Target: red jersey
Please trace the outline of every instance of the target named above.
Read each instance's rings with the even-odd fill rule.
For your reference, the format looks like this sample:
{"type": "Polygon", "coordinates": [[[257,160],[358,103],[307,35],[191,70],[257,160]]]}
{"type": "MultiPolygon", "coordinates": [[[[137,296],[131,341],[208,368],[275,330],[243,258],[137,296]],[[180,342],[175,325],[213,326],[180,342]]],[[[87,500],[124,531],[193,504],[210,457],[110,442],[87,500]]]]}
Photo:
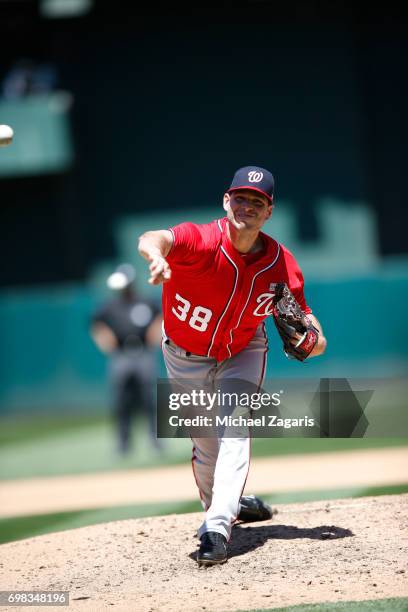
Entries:
{"type": "Polygon", "coordinates": [[[172,271],[171,279],[163,284],[163,309],[165,334],[181,348],[194,354],[212,357],[220,362],[244,349],[253,337],[259,324],[271,314],[275,282],[286,282],[301,307],[307,314],[312,312],[305,302],[303,275],[292,253],[268,235],[260,232],[265,248],[257,257],[244,257],[234,248],[226,233],[227,217],[202,225],[186,222],[170,228],[174,239],[173,245],[166,259],[172,271]]]}

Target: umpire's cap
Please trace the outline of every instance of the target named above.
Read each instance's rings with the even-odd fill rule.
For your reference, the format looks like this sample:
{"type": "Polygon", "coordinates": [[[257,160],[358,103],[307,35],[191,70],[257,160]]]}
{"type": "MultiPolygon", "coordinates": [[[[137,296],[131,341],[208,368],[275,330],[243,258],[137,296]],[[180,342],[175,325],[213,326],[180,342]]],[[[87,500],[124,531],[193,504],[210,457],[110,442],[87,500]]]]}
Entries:
{"type": "Polygon", "coordinates": [[[109,276],[107,280],[107,284],[110,289],[117,290],[122,290],[129,286],[136,278],[136,273],[134,267],[130,264],[125,263],[118,266],[114,272],[109,276]]]}
{"type": "Polygon", "coordinates": [[[273,196],[274,188],[274,177],[269,171],[263,168],[255,166],[247,166],[237,170],[233,178],[230,188],[228,189],[228,193],[235,190],[242,189],[250,189],[258,192],[264,195],[271,201],[273,196]]]}

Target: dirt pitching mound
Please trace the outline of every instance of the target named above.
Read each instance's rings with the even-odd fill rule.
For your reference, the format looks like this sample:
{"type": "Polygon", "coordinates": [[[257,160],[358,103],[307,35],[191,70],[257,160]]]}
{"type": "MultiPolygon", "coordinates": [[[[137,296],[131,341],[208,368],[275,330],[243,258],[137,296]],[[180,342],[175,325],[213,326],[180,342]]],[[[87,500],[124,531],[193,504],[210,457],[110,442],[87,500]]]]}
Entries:
{"type": "MultiPolygon", "coordinates": [[[[358,600],[402,596],[408,596],[408,571],[407,494],[278,506],[278,512],[271,521],[235,526],[229,546],[229,560],[225,565],[199,569],[195,560],[198,541],[195,534],[202,518],[200,513],[121,521],[41,536],[0,546],[0,590],[66,590],[70,592],[70,610],[99,610],[188,612],[245,610],[330,601],[358,600]]],[[[6,607],[1,609],[15,611],[21,608],[6,607]]]]}

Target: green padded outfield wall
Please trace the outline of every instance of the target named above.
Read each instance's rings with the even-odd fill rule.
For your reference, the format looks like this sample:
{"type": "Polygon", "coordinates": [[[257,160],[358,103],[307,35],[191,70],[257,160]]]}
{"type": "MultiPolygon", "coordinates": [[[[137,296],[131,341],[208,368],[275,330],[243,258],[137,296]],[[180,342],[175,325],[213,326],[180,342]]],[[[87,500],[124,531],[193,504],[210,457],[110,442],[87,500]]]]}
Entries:
{"type": "MultiPolygon", "coordinates": [[[[71,285],[62,288],[3,293],[0,298],[0,330],[2,341],[0,348],[1,379],[0,386],[0,414],[33,411],[59,412],[72,411],[90,412],[106,410],[108,400],[105,373],[106,361],[93,344],[88,335],[88,323],[91,312],[103,295],[83,286],[71,285]]],[[[402,332],[408,292],[408,277],[398,270],[384,269],[381,273],[345,280],[320,282],[315,281],[308,284],[309,301],[323,323],[329,342],[327,353],[322,357],[303,364],[288,361],[283,355],[276,332],[268,320],[270,343],[267,376],[391,377],[408,375],[408,352],[406,338],[402,332]],[[389,305],[390,295],[393,303],[393,314],[385,324],[381,305],[386,299],[389,305]]],[[[166,375],[159,351],[157,356],[160,373],[166,375]]]]}

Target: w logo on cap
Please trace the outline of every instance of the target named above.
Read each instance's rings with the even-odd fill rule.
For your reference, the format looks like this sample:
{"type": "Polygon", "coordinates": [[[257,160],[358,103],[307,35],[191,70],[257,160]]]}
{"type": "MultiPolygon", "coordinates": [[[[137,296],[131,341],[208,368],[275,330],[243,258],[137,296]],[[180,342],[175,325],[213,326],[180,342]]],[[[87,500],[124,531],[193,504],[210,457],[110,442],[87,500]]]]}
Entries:
{"type": "Polygon", "coordinates": [[[257,183],[263,180],[263,173],[259,171],[252,171],[248,173],[248,178],[249,182],[252,182],[257,183]]]}
{"type": "Polygon", "coordinates": [[[252,189],[264,194],[272,202],[274,187],[274,179],[272,174],[267,170],[261,167],[252,165],[238,169],[235,173],[230,187],[228,191],[229,192],[240,189],[252,189]]]}

